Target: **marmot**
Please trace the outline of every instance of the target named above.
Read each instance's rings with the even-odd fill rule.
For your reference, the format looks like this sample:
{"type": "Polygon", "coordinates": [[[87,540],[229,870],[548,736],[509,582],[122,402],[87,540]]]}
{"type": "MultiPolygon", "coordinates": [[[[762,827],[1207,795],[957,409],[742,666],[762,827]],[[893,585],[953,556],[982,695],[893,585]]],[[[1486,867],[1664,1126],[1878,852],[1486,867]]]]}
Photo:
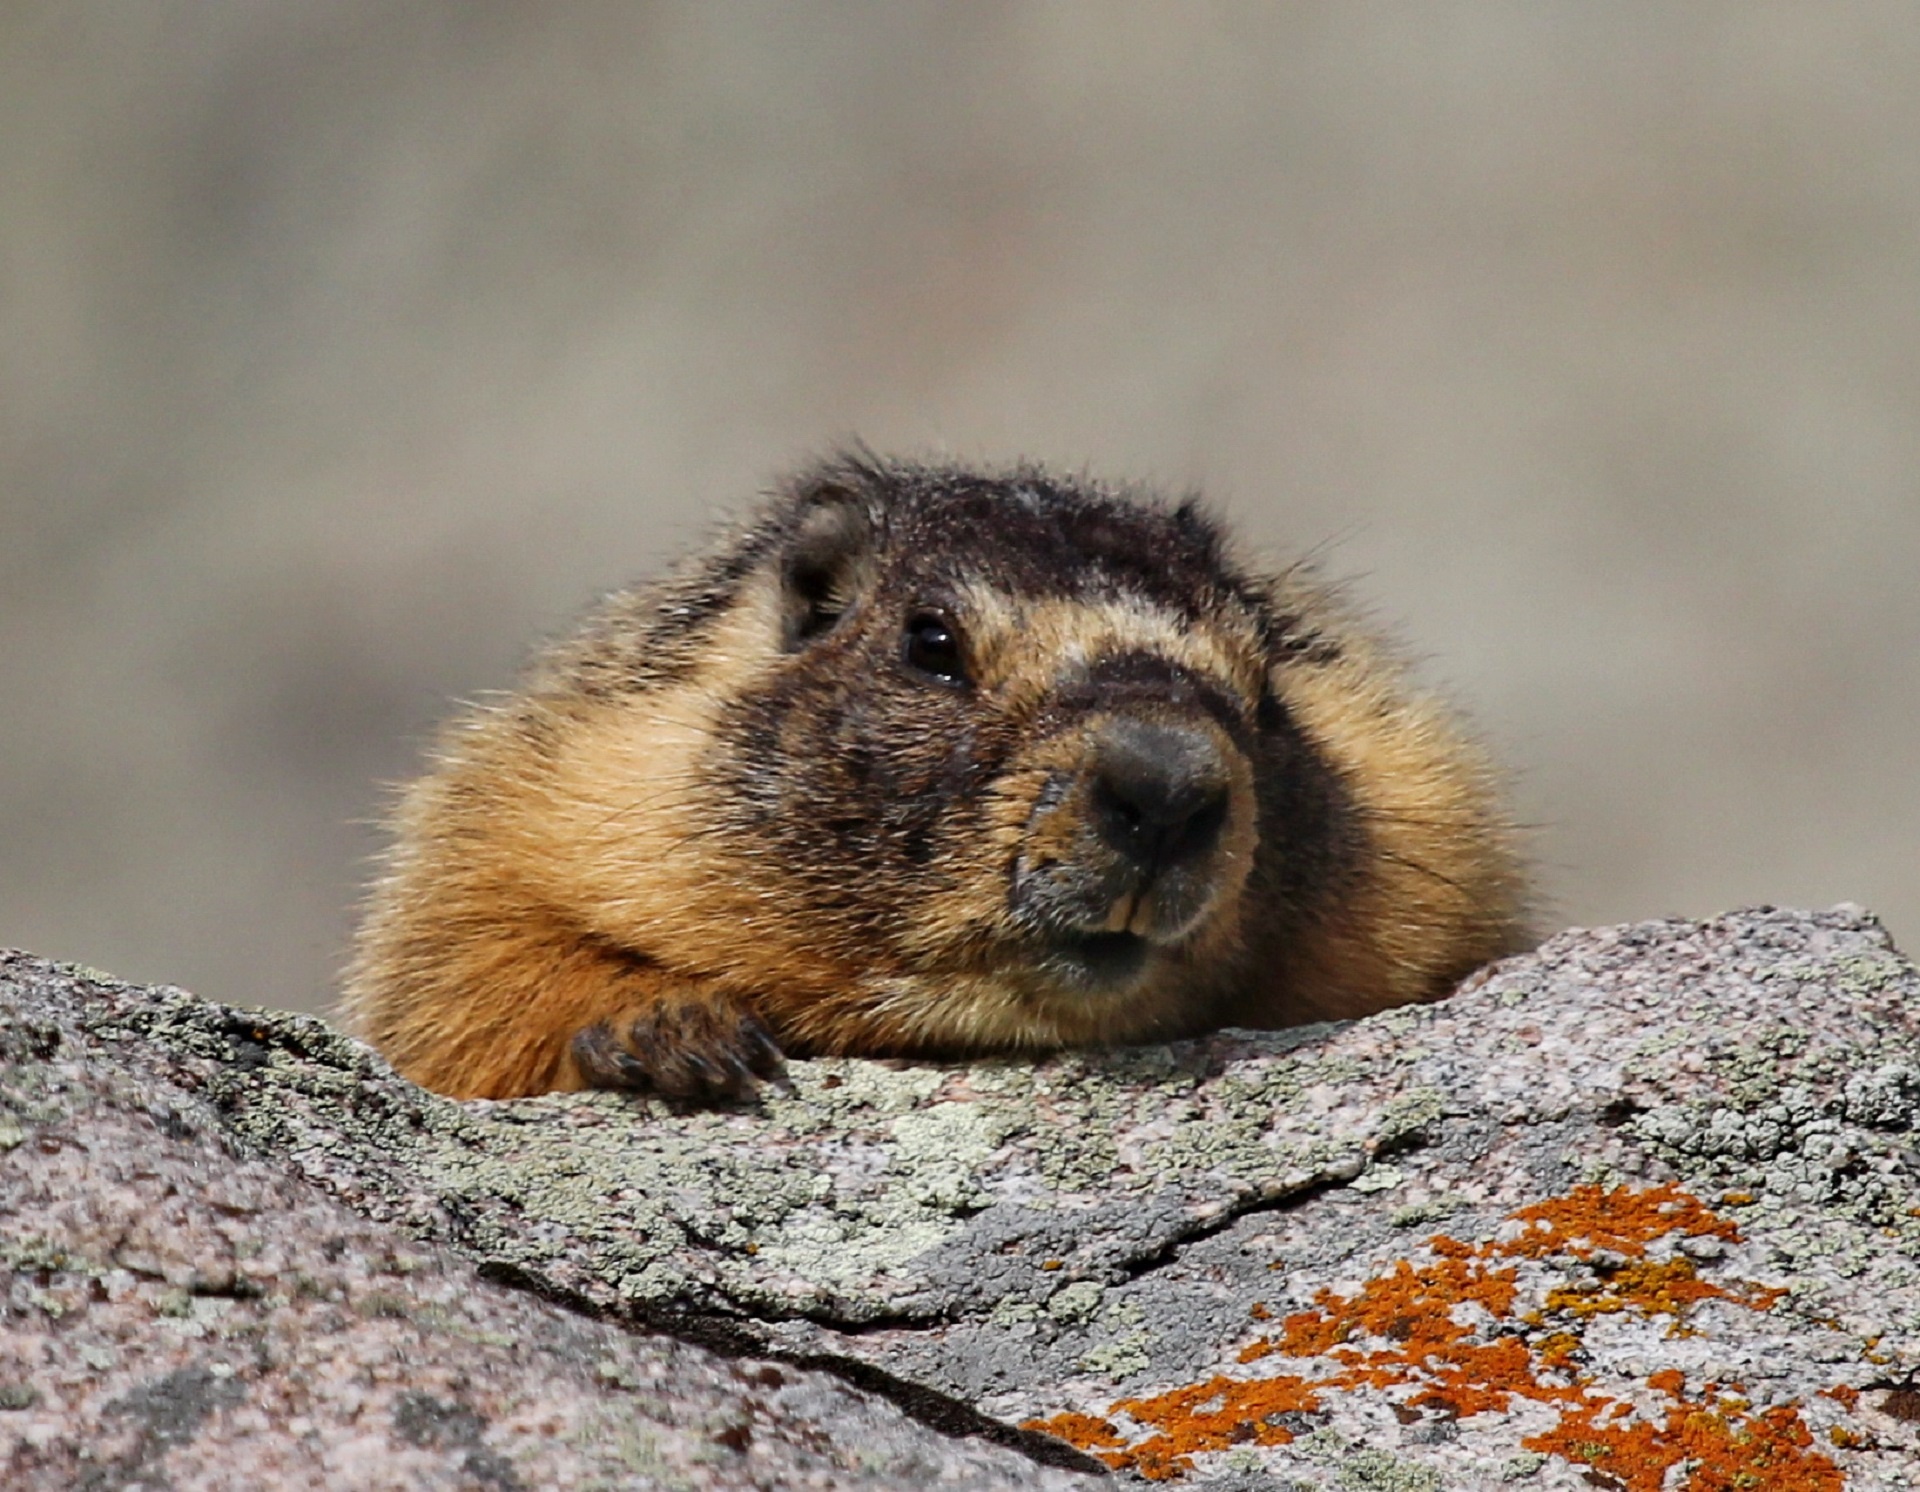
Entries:
{"type": "Polygon", "coordinates": [[[408,1077],[448,1095],[500,1097],[583,1087],[625,1087],[705,1101],[749,1095],[789,1054],[958,1055],[1166,1038],[1231,1024],[1273,1027],[1437,998],[1477,965],[1522,946],[1523,878],[1486,758],[1320,585],[1296,569],[1272,575],[1242,565],[1204,509],[1021,467],[995,472],[856,454],[829,459],[786,485],[749,520],[659,580],[609,597],[576,634],[538,656],[518,692],[452,723],[429,772],[404,794],[346,983],[348,1019],[408,1077]]]}

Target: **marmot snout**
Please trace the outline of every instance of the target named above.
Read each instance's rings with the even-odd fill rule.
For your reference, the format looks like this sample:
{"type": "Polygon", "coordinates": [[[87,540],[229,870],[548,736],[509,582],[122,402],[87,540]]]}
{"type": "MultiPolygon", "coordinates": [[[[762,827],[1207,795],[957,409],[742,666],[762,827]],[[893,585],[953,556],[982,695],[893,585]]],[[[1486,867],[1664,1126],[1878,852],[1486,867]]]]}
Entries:
{"type": "Polygon", "coordinates": [[[1245,570],[1196,504],[1167,505],[1026,469],[997,474],[845,457],[813,470],[714,547],[654,584],[611,597],[575,636],[538,659],[518,695],[455,722],[432,770],[406,793],[348,979],[349,1016],[409,1077],[454,1096],[500,1096],[582,1086],[623,1086],[700,1099],[743,1095],[787,1053],[956,1054],[1164,1037],[1227,1024],[1279,1025],[1436,997],[1474,966],[1520,945],[1521,879],[1485,761],[1444,714],[1309,580],[1245,570]]]}

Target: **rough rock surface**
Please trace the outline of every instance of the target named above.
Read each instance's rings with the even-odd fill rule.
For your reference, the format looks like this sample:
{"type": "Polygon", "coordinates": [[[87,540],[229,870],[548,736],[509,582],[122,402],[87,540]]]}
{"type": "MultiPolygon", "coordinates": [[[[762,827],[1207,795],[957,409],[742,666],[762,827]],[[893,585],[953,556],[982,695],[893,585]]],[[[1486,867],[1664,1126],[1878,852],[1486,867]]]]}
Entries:
{"type": "MultiPolygon", "coordinates": [[[[0,998],[0,1250],[0,1485],[8,1489],[227,1487],[243,1492],[288,1488],[868,1487],[1037,1487],[1085,1484],[1006,1449],[945,1436],[828,1374],[742,1359],[556,1307],[522,1291],[477,1280],[470,1261],[358,1215],[297,1177],[284,1158],[240,1159],[216,1103],[167,1077],[168,1051],[133,1034],[140,1020],[183,1000],[104,984],[14,959],[0,998]],[[114,1032],[103,1041],[83,1033],[99,1017],[114,1032]]],[[[255,1052],[244,1020],[231,1026],[236,1075],[255,1052]]],[[[234,1013],[200,1007],[216,1025],[234,1013]]]]}
{"type": "Polygon", "coordinates": [[[1491,971],[1448,1002],[1345,1025],[951,1069],[842,1060],[793,1064],[792,1086],[747,1109],[689,1113],[609,1094],[460,1105],[420,1091],[314,1018],[240,1011],[18,956],[0,963],[0,1198],[10,1308],[0,1338],[0,1478],[6,1485],[711,1486],[1088,1485],[1095,1469],[1214,1488],[1880,1488],[1920,1481],[1920,979],[1866,914],[1842,907],[1568,933],[1491,971]]]}

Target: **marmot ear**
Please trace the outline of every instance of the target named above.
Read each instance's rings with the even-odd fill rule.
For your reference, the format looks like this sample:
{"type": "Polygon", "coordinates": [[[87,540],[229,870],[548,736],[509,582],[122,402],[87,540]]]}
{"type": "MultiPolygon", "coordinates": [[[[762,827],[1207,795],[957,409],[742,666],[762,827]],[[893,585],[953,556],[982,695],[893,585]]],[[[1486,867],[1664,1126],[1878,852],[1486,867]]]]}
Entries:
{"type": "Polygon", "coordinates": [[[866,501],[856,491],[828,486],[809,493],[806,506],[786,546],[782,562],[784,645],[790,650],[830,630],[863,592],[875,569],[876,521],[866,501]]]}

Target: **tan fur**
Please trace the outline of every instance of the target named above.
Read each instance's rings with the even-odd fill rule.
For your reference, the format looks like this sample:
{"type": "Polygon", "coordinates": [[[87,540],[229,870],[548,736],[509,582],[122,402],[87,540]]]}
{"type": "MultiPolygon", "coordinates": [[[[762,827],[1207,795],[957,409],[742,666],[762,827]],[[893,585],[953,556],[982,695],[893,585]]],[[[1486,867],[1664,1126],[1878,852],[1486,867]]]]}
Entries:
{"type": "Polygon", "coordinates": [[[462,1098],[583,1087],[566,1051],[572,1034],[683,992],[705,991],[718,970],[743,987],[824,990],[850,977],[848,966],[819,959],[780,934],[805,914],[704,834],[698,795],[688,790],[722,702],[767,660],[757,640],[769,624],[770,599],[756,595],[722,626],[711,652],[712,670],[693,683],[603,703],[562,698],[510,702],[462,723],[444,744],[437,770],[414,787],[397,816],[398,847],[375,894],[347,991],[348,1020],[421,1084],[462,1098]],[[649,965],[615,951],[649,949],[649,965]],[[550,733],[556,745],[540,751],[532,743],[550,733]],[[484,939],[466,935],[475,923],[490,930],[484,939]]]}
{"type": "Polygon", "coordinates": [[[1410,689],[1398,664],[1344,614],[1336,598],[1322,589],[1300,589],[1291,597],[1297,607],[1340,631],[1343,656],[1316,668],[1288,670],[1275,679],[1278,690],[1351,788],[1375,842],[1362,876],[1325,920],[1313,944],[1302,951],[1301,1006],[1322,1018],[1349,1018],[1434,996],[1478,966],[1514,950],[1521,937],[1517,921],[1527,896],[1522,870],[1503,833],[1488,833],[1504,823],[1494,767],[1478,744],[1464,734],[1440,700],[1410,689]]]}
{"type": "MultiPolygon", "coordinates": [[[[697,1097],[741,1093],[758,1022],[789,1052],[893,1053],[1022,1050],[1182,1033],[1215,1023],[1282,1024],[1434,997],[1476,964],[1517,947],[1522,886],[1486,761],[1437,704],[1408,689],[1397,666],[1319,589],[1273,582],[1271,608],[1338,646],[1274,658],[1253,611],[1224,600],[1197,624],[1141,592],[1025,593],[962,565],[936,589],[964,632],[967,690],[899,681],[887,630],[919,607],[884,543],[816,586],[834,620],[820,643],[782,644],[798,606],[773,555],[804,523],[779,506],[732,542],[766,549],[723,600],[701,571],[611,600],[580,634],[546,654],[520,693],[456,722],[395,815],[395,845],[372,895],[345,990],[347,1018],[409,1077],[451,1095],[497,1097],[608,1081],[606,1051],[647,1066],[639,1085],[697,1097]],[[1193,871],[1129,881],[1087,913],[1086,930],[1142,940],[1147,962],[1122,995],[1087,994],[1027,959],[1008,879],[1067,867],[1074,896],[1101,883],[1097,757],[1118,721],[1161,722],[1219,768],[1227,808],[1193,871]],[[1333,785],[1339,839],[1302,847],[1327,861],[1325,884],[1301,888],[1277,873],[1262,845],[1253,760],[1240,743],[1264,694],[1281,700],[1333,785]],[[942,792],[942,763],[976,720],[1004,745],[960,832],[940,816],[924,857],[820,862],[805,848],[813,819],[885,817],[902,793],[942,792]],[[763,703],[788,688],[840,690],[843,654],[857,688],[873,678],[874,748],[930,785],[840,805],[832,717],[763,703]],[[1181,688],[1105,695],[1097,670],[1132,655],[1213,692],[1240,725],[1207,716],[1181,688]],[[743,782],[778,806],[767,831],[736,827],[743,782]],[[663,621],[677,604],[708,617],[690,632],[663,621]],[[597,1076],[576,1038],[602,1030],[597,1076]],[[688,667],[654,666],[676,647],[691,651],[688,667]],[[1058,700],[1091,689],[1087,703],[1061,715],[1058,700]]],[[[800,512],[842,496],[826,481],[788,501],[800,512]]],[[[873,483],[929,477],[923,468],[861,468],[873,483]]],[[[828,552],[862,522],[822,520],[828,552]]]]}
{"type": "Polygon", "coordinates": [[[1013,598],[976,584],[965,591],[985,630],[978,671],[982,683],[1036,697],[1052,691],[1060,674],[1105,654],[1133,647],[1151,652],[1218,680],[1244,695],[1257,693],[1266,664],[1251,633],[1228,625],[1217,632],[1185,631],[1174,616],[1142,604],[1111,601],[1090,604],[1058,598],[1013,598]]]}

